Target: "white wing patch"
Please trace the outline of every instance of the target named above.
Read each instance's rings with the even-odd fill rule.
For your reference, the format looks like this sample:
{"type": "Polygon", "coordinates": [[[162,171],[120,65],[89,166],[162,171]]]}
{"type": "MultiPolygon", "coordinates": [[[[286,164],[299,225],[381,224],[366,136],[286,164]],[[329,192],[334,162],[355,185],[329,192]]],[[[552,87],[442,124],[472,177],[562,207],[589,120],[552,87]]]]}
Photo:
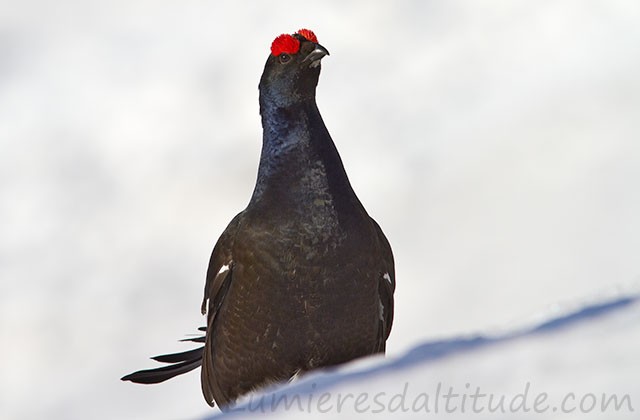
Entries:
{"type": "Polygon", "coordinates": [[[389,284],[393,284],[391,282],[391,279],[389,273],[385,273],[383,276],[383,277],[389,284]]]}
{"type": "Polygon", "coordinates": [[[229,271],[230,267],[230,265],[228,264],[224,264],[220,269],[217,274],[219,274],[218,275],[227,271],[229,271]]]}
{"type": "Polygon", "coordinates": [[[384,321],[384,305],[383,305],[381,300],[379,300],[379,319],[382,321],[384,321]]]}

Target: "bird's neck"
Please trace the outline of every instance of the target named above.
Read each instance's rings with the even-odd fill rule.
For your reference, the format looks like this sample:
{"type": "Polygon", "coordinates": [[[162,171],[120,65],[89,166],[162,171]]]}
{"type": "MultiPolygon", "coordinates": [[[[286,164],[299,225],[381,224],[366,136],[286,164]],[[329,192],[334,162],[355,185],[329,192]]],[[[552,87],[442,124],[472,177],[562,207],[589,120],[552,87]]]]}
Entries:
{"type": "Polygon", "coordinates": [[[252,203],[263,201],[284,206],[327,199],[331,200],[338,196],[351,204],[360,205],[350,185],[340,157],[324,123],[314,100],[313,99],[287,107],[261,102],[261,111],[263,130],[263,143],[256,185],[252,198],[252,203]]]}

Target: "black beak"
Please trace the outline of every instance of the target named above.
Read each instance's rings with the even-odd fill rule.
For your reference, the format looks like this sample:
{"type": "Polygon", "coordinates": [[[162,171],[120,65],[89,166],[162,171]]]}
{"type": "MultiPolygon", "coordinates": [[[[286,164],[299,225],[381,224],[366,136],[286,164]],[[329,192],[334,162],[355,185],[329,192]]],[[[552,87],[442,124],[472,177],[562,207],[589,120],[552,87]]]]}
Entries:
{"type": "Polygon", "coordinates": [[[330,55],[328,50],[324,47],[319,44],[316,44],[315,49],[306,56],[302,62],[310,62],[310,67],[315,67],[319,65],[321,59],[325,56],[330,55]]]}

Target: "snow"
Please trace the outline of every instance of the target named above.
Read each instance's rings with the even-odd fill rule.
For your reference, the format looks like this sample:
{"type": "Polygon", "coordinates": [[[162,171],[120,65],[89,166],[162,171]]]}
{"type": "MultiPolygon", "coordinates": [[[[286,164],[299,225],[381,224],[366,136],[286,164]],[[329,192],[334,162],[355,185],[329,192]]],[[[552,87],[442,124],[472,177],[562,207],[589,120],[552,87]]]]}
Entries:
{"type": "MultiPolygon", "coordinates": [[[[120,382],[121,375],[155,365],[146,357],[189,348],[176,341],[205,323],[199,309],[212,245],[234,215],[246,205],[254,187],[261,137],[256,87],[273,37],[307,26],[332,54],[324,59],[317,102],[360,199],[388,236],[396,259],[395,322],[387,347],[390,364],[423,342],[441,343],[456,337],[499,335],[514,328],[536,324],[566,305],[605,301],[603,296],[629,296],[640,280],[640,141],[640,3],[624,1],[419,1],[325,1],[306,8],[293,0],[189,2],[131,0],[124,2],[26,0],[0,3],[0,373],[0,418],[108,419],[119,418],[154,419],[200,418],[213,412],[202,399],[197,372],[153,387],[120,382]]],[[[462,389],[465,382],[498,392],[517,393],[530,377],[532,390],[630,392],[627,381],[612,381],[614,373],[626,379],[637,372],[637,362],[621,353],[638,345],[637,331],[596,318],[560,332],[508,340],[451,355],[427,365],[429,391],[438,381],[462,389]],[[601,341],[588,324],[603,325],[601,341]],[[495,368],[504,357],[505,369],[495,368]]],[[[634,315],[630,305],[607,319],[634,315]]]]}

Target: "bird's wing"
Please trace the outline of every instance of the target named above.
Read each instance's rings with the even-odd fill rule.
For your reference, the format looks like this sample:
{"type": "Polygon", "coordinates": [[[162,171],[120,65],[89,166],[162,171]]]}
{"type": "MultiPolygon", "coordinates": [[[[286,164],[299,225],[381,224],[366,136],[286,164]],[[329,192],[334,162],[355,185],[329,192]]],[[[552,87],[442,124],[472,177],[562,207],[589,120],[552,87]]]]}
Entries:
{"type": "Polygon", "coordinates": [[[394,312],[395,271],[393,254],[388,240],[375,220],[371,219],[376,230],[382,258],[381,264],[382,268],[379,279],[378,288],[381,314],[378,335],[378,352],[385,352],[386,342],[392,327],[394,312]]]}
{"type": "Polygon", "coordinates": [[[239,224],[243,213],[241,213],[232,220],[219,239],[213,250],[208,268],[201,311],[207,314],[207,331],[202,358],[201,382],[203,395],[209,405],[214,406],[216,400],[221,401],[221,391],[213,367],[213,338],[215,334],[215,323],[218,312],[233,278],[233,268],[234,264],[232,250],[239,224]]]}

